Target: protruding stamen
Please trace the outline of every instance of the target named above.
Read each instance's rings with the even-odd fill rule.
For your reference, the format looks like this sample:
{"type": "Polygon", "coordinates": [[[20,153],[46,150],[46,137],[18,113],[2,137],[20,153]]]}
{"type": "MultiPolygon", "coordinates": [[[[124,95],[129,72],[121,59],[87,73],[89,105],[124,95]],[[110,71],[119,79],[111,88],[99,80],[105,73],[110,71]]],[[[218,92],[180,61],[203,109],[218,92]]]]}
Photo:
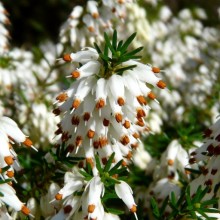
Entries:
{"type": "Polygon", "coordinates": [[[93,213],[95,209],[95,205],[91,204],[92,205],[88,205],[88,213],[93,213]]]}
{"type": "Polygon", "coordinates": [[[69,214],[72,210],[73,207],[70,205],[68,205],[63,208],[65,214],[69,214]]]}
{"type": "Polygon", "coordinates": [[[99,18],[99,13],[94,13],[93,12],[92,17],[95,19],[99,18]]]}
{"type": "Polygon", "coordinates": [[[14,172],[10,170],[11,171],[8,170],[6,175],[10,178],[14,177],[14,172]]]}
{"type": "Polygon", "coordinates": [[[58,193],[55,195],[55,199],[58,200],[62,200],[63,195],[58,193]]]}
{"type": "Polygon", "coordinates": [[[174,164],[174,160],[170,159],[167,161],[167,163],[170,167],[171,166],[174,164]]]}
{"type": "Polygon", "coordinates": [[[126,144],[130,143],[130,140],[128,136],[126,135],[125,135],[121,138],[120,142],[124,145],[128,145],[126,144]]]}
{"type": "Polygon", "coordinates": [[[26,215],[29,215],[30,214],[30,210],[25,206],[23,205],[21,209],[22,213],[26,215]]]}
{"type": "Polygon", "coordinates": [[[100,137],[99,140],[99,145],[101,148],[106,146],[108,143],[108,141],[106,137],[100,137]]]}
{"type": "Polygon", "coordinates": [[[55,114],[56,116],[60,115],[61,111],[59,108],[57,108],[52,111],[54,115],[55,114]]]}
{"type": "Polygon", "coordinates": [[[4,161],[5,161],[7,165],[12,165],[14,161],[13,157],[11,156],[6,156],[5,158],[4,156],[4,161]]]}
{"type": "Polygon", "coordinates": [[[95,133],[96,132],[90,129],[87,133],[87,137],[91,139],[92,138],[94,137],[95,133]]]}
{"type": "Polygon", "coordinates": [[[138,109],[137,112],[137,117],[138,119],[146,116],[146,114],[144,110],[142,109],[138,109]]]}
{"type": "Polygon", "coordinates": [[[72,124],[78,126],[80,122],[80,118],[77,116],[73,115],[72,119],[71,120],[72,124]]]}
{"type": "Polygon", "coordinates": [[[95,33],[93,32],[95,32],[95,28],[93,26],[89,26],[88,28],[89,32],[95,33]]]}
{"type": "Polygon", "coordinates": [[[103,120],[103,124],[106,128],[107,126],[108,128],[110,121],[104,118],[103,120]]]}
{"type": "Polygon", "coordinates": [[[137,139],[140,138],[140,135],[136,132],[132,134],[133,137],[137,139]]]}
{"type": "Polygon", "coordinates": [[[165,81],[164,83],[161,79],[157,84],[158,87],[162,89],[164,89],[166,86],[165,81]]]}
{"type": "Polygon", "coordinates": [[[119,106],[123,106],[125,104],[125,100],[121,97],[119,97],[117,101],[117,102],[119,106]]]}
{"type": "Polygon", "coordinates": [[[32,141],[28,138],[27,137],[23,143],[25,146],[30,147],[33,145],[32,141]]]}
{"type": "Polygon", "coordinates": [[[90,118],[90,113],[89,112],[85,112],[83,116],[83,120],[86,121],[88,121],[90,118]]]}
{"type": "Polygon", "coordinates": [[[136,97],[138,102],[141,104],[139,105],[146,105],[147,103],[147,102],[144,97],[144,96],[141,95],[136,97]]]}
{"type": "Polygon", "coordinates": [[[63,59],[63,60],[67,62],[71,62],[72,60],[70,54],[64,54],[63,59]]]}
{"type": "Polygon", "coordinates": [[[93,143],[93,147],[96,149],[97,149],[101,146],[100,145],[99,141],[94,141],[93,143]]]}
{"type": "Polygon", "coordinates": [[[130,122],[127,120],[126,119],[123,125],[126,129],[129,129],[130,127],[130,122]]]}
{"type": "Polygon", "coordinates": [[[79,106],[81,102],[79,99],[75,99],[72,104],[72,108],[75,109],[77,109],[79,106]]]}
{"type": "Polygon", "coordinates": [[[156,73],[160,73],[161,69],[160,71],[160,68],[156,67],[152,67],[152,72],[156,73]]]}
{"type": "Polygon", "coordinates": [[[122,118],[123,120],[122,115],[123,114],[117,113],[116,113],[115,116],[115,118],[118,123],[122,122],[122,118]]]}
{"type": "Polygon", "coordinates": [[[133,214],[134,213],[137,211],[136,204],[135,206],[134,204],[130,210],[133,214]]]}
{"type": "Polygon", "coordinates": [[[105,100],[103,99],[99,99],[99,100],[96,104],[96,108],[99,109],[104,107],[105,105],[105,100]]]}
{"type": "Polygon", "coordinates": [[[132,152],[130,150],[126,156],[126,158],[130,160],[132,157],[132,152]]]}
{"type": "Polygon", "coordinates": [[[81,145],[82,144],[82,140],[83,140],[81,136],[77,136],[75,142],[75,143],[77,147],[81,145]]]}
{"type": "Polygon", "coordinates": [[[154,100],[156,97],[156,95],[151,91],[151,92],[147,94],[149,95],[147,95],[150,99],[154,100]]]}
{"type": "Polygon", "coordinates": [[[80,72],[76,70],[71,73],[72,78],[76,79],[80,77],[80,72]]]}
{"type": "Polygon", "coordinates": [[[60,101],[58,102],[63,102],[67,100],[68,98],[67,92],[66,94],[65,92],[60,94],[56,97],[56,100],[60,101]]]}

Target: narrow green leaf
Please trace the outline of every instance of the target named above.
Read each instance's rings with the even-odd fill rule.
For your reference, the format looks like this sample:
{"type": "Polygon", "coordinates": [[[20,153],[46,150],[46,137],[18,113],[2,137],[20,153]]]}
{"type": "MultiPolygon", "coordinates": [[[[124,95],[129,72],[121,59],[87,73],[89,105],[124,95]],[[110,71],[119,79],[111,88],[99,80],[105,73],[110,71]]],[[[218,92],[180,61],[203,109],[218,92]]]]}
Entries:
{"type": "Polygon", "coordinates": [[[79,170],[79,173],[85,177],[93,177],[91,175],[86,172],[82,170],[79,170]]]}
{"type": "Polygon", "coordinates": [[[113,167],[112,168],[109,172],[110,177],[111,176],[114,175],[116,170],[121,166],[123,160],[121,160],[113,167]]]}
{"type": "Polygon", "coordinates": [[[157,202],[156,201],[153,197],[151,197],[150,202],[153,212],[153,215],[158,219],[160,217],[160,213],[157,202]]]}
{"type": "Polygon", "coordinates": [[[105,42],[107,45],[107,46],[111,51],[113,55],[116,55],[116,52],[111,43],[109,37],[106,32],[104,34],[105,42]]]}
{"type": "Polygon", "coordinates": [[[136,33],[133,33],[125,42],[121,47],[120,49],[121,53],[124,53],[127,49],[130,44],[134,39],[136,37],[136,33]]]}
{"type": "Polygon", "coordinates": [[[107,208],[107,212],[117,215],[121,215],[124,214],[124,211],[112,208],[107,208]]]}
{"type": "Polygon", "coordinates": [[[130,52],[123,54],[126,56],[130,56],[134,55],[142,50],[144,47],[139,47],[135,49],[130,52]]]}
{"type": "Polygon", "coordinates": [[[94,42],[94,46],[97,51],[99,54],[102,53],[102,52],[98,45],[94,42]]]}
{"type": "Polygon", "coordinates": [[[175,193],[173,192],[171,192],[171,202],[174,206],[176,204],[176,200],[175,193]]]}
{"type": "Polygon", "coordinates": [[[130,65],[130,66],[119,68],[115,71],[116,73],[121,72],[123,72],[127,70],[130,70],[136,67],[138,65],[130,65]]]}
{"type": "Polygon", "coordinates": [[[99,158],[97,154],[95,156],[96,166],[100,174],[102,174],[103,171],[102,170],[101,164],[99,158]]]}
{"type": "Polygon", "coordinates": [[[112,153],[108,160],[106,165],[105,166],[103,170],[103,172],[108,172],[112,164],[115,154],[116,153],[112,153]]]}
{"type": "Polygon", "coordinates": [[[114,30],[112,41],[112,45],[116,52],[117,48],[117,32],[118,31],[114,30]]]}
{"type": "Polygon", "coordinates": [[[117,47],[117,51],[120,51],[121,47],[123,44],[123,40],[120,40],[117,47]]]}

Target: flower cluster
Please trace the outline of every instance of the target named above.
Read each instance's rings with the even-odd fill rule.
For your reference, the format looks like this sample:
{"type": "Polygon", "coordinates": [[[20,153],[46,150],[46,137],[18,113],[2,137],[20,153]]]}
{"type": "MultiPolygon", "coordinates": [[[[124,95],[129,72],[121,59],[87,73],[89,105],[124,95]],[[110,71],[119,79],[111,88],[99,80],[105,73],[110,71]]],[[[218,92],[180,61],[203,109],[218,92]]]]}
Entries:
{"type": "Polygon", "coordinates": [[[196,178],[190,183],[191,187],[191,190],[192,196],[195,192],[197,187],[200,185],[204,188],[209,186],[209,190],[205,198],[207,199],[212,198],[215,194],[216,196],[217,191],[216,191],[219,183],[219,179],[220,171],[219,173],[220,156],[219,158],[220,152],[220,119],[218,119],[215,124],[214,124],[209,128],[204,131],[204,141],[201,147],[198,148],[192,152],[191,152],[190,156],[189,163],[194,164],[194,163],[198,164],[199,168],[201,172],[201,175],[196,178]]]}
{"type": "Polygon", "coordinates": [[[34,148],[30,139],[26,137],[18,127],[16,123],[11,119],[7,117],[2,116],[0,119],[0,141],[1,145],[0,160],[0,165],[1,173],[0,175],[2,183],[0,185],[0,192],[1,194],[0,201],[8,205],[17,211],[22,211],[25,215],[29,215],[30,213],[29,209],[20,201],[16,195],[16,193],[12,186],[12,180],[16,180],[14,178],[14,168],[19,170],[19,164],[17,160],[17,155],[12,146],[15,142],[20,143],[18,144],[23,143],[25,146],[34,148]]]}
{"type": "Polygon", "coordinates": [[[10,24],[10,22],[7,16],[8,16],[8,12],[5,9],[2,3],[0,1],[0,55],[8,51],[8,41],[9,33],[5,26],[6,25],[10,24]]]}
{"type": "Polygon", "coordinates": [[[95,41],[98,42],[103,42],[103,35],[104,31],[108,32],[112,32],[114,27],[115,27],[114,23],[118,23],[126,17],[126,6],[133,1],[131,0],[101,0],[103,1],[88,0],[85,6],[78,5],[74,7],[67,21],[63,25],[60,32],[61,42],[62,43],[70,42],[72,46],[73,46],[77,49],[90,45],[95,41]]]}
{"type": "MultiPolygon", "coordinates": [[[[58,129],[55,133],[60,136],[59,146],[65,144],[68,156],[81,157],[86,158],[80,163],[80,167],[86,167],[86,163],[90,165],[92,169],[94,177],[91,181],[92,188],[91,193],[94,197],[94,192],[100,196],[104,187],[99,176],[95,159],[95,155],[98,155],[102,162],[102,166],[106,165],[110,157],[114,153],[114,159],[112,166],[122,161],[122,166],[128,166],[132,157],[132,150],[137,148],[140,136],[140,132],[149,132],[149,127],[146,120],[146,113],[149,109],[147,99],[157,100],[149,85],[163,89],[167,86],[156,74],[161,70],[158,68],[143,64],[135,60],[140,57],[134,55],[142,49],[142,47],[127,53],[127,48],[136,35],[134,34],[126,41],[117,43],[117,32],[114,32],[112,43],[106,34],[106,45],[112,53],[110,57],[106,48],[104,54],[96,44],[96,49],[88,47],[78,52],[64,55],[63,59],[67,62],[79,63],[80,65],[73,71],[69,77],[74,79],[69,89],[59,94],[56,99],[57,106],[53,111],[55,115],[62,115],[62,120],[58,125],[58,129]]],[[[121,183],[115,190],[119,197],[123,197],[120,192],[123,188],[124,183],[121,183]]],[[[131,212],[136,212],[136,206],[124,200],[131,212]]],[[[77,185],[81,191],[83,184],[81,180],[81,184],[77,185]]],[[[97,209],[92,209],[91,213],[98,213],[97,209]]],[[[71,185],[76,181],[66,181],[71,185]]],[[[90,193],[85,190],[86,195],[90,193]]],[[[89,189],[88,185],[85,189],[89,189]]],[[[71,187],[67,185],[64,187],[71,187]]]]}

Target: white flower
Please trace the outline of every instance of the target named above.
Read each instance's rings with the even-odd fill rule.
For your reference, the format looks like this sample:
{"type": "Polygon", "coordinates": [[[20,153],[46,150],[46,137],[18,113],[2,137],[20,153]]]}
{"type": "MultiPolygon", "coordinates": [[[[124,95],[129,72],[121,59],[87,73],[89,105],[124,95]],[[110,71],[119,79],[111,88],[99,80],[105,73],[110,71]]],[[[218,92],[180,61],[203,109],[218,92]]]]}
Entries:
{"type": "Polygon", "coordinates": [[[123,201],[129,209],[129,210],[135,214],[136,219],[137,219],[136,212],[136,206],[137,206],[134,201],[132,189],[130,187],[126,182],[122,181],[121,180],[119,184],[115,184],[115,191],[118,197],[123,200],[123,201]]]}
{"type": "Polygon", "coordinates": [[[14,210],[18,211],[22,211],[25,215],[29,215],[30,214],[30,210],[19,200],[15,193],[15,191],[9,184],[3,183],[4,184],[0,184],[0,191],[2,195],[0,197],[0,201],[8,205],[14,209],[14,210]]]}

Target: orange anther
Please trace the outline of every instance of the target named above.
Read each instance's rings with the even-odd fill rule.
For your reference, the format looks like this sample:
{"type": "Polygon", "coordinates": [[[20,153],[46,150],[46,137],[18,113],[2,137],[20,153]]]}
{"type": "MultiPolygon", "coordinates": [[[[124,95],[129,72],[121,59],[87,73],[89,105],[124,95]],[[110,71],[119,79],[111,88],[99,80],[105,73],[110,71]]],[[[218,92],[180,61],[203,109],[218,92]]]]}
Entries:
{"type": "Polygon", "coordinates": [[[130,122],[127,120],[126,119],[123,125],[126,129],[130,128],[130,122]]]}
{"type": "Polygon", "coordinates": [[[63,195],[58,193],[55,195],[55,199],[58,200],[62,200],[63,195]]]}
{"type": "Polygon", "coordinates": [[[104,107],[105,105],[105,100],[103,99],[99,99],[99,100],[96,104],[96,108],[99,109],[104,107]]]}
{"type": "Polygon", "coordinates": [[[72,104],[72,108],[77,109],[79,106],[81,102],[79,99],[75,99],[72,104]]]}
{"type": "Polygon", "coordinates": [[[133,214],[134,213],[137,211],[136,204],[135,206],[134,204],[130,210],[133,214]]]}
{"type": "Polygon", "coordinates": [[[161,69],[160,71],[160,68],[156,67],[152,67],[152,71],[155,73],[160,73],[161,69]]]}
{"type": "Polygon", "coordinates": [[[67,62],[71,62],[72,60],[70,54],[64,54],[63,59],[63,60],[67,62]]]}
{"type": "Polygon", "coordinates": [[[121,138],[120,142],[124,145],[127,145],[130,141],[129,137],[126,135],[125,135],[121,138]]]}
{"type": "Polygon", "coordinates": [[[14,161],[12,156],[7,156],[5,157],[4,158],[4,159],[7,165],[12,165],[14,161]]]}
{"type": "Polygon", "coordinates": [[[32,141],[28,138],[27,137],[23,143],[25,146],[30,147],[33,145],[32,141]]]}
{"type": "Polygon", "coordinates": [[[150,99],[154,100],[156,97],[154,93],[152,92],[151,92],[147,95],[150,99]]]}
{"type": "Polygon", "coordinates": [[[14,172],[12,171],[7,171],[7,174],[6,175],[10,178],[14,177],[14,172]]]}
{"type": "Polygon", "coordinates": [[[123,106],[125,104],[125,100],[121,97],[119,97],[117,101],[117,102],[119,106],[123,106]]]}
{"type": "Polygon", "coordinates": [[[115,118],[118,123],[122,122],[122,118],[123,119],[121,114],[120,113],[116,113],[115,116],[115,118]]]}
{"type": "Polygon", "coordinates": [[[92,138],[94,137],[95,133],[96,132],[90,129],[87,133],[87,137],[91,139],[92,138]]]}
{"type": "Polygon", "coordinates": [[[68,98],[67,92],[66,94],[65,92],[60,94],[56,97],[56,100],[60,101],[58,102],[63,102],[67,100],[68,98]]]}
{"type": "Polygon", "coordinates": [[[95,209],[95,205],[91,204],[92,205],[88,205],[88,213],[93,213],[95,209]]]}
{"type": "Polygon", "coordinates": [[[174,160],[170,159],[167,161],[167,162],[169,166],[172,166],[174,164],[174,160]]]}
{"type": "Polygon", "coordinates": [[[164,89],[166,86],[165,81],[164,83],[161,79],[157,84],[158,87],[162,89],[164,89]]]}
{"type": "Polygon", "coordinates": [[[23,205],[21,209],[22,213],[26,215],[29,215],[30,214],[30,210],[25,206],[23,205]]]}
{"type": "Polygon", "coordinates": [[[72,78],[76,78],[75,79],[80,77],[80,72],[76,70],[77,71],[73,71],[71,74],[72,78]]]}
{"type": "Polygon", "coordinates": [[[144,96],[141,95],[136,97],[138,101],[141,105],[146,105],[147,103],[144,97],[144,96]]]}

